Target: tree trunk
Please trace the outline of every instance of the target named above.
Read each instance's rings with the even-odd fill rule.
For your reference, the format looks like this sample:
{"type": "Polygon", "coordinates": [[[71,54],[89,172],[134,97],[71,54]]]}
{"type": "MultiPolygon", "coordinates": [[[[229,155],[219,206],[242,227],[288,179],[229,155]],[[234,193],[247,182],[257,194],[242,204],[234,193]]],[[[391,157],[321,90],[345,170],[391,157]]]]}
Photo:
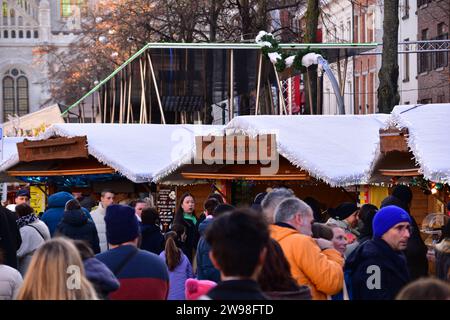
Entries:
{"type": "MultiPolygon", "coordinates": [[[[317,34],[319,14],[320,14],[319,7],[319,0],[307,0],[306,25],[306,30],[304,38],[304,43],[317,43],[317,34]]],[[[309,86],[305,84],[306,96],[316,97],[318,93],[317,90],[317,66],[310,66],[309,80],[311,85],[309,86]],[[309,88],[312,91],[308,92],[309,88]]],[[[305,99],[306,107],[305,114],[314,114],[314,111],[317,110],[317,101],[314,97],[312,100],[312,105],[310,105],[310,99],[305,99]]],[[[304,79],[306,79],[304,74],[304,79]]]]}
{"type": "Polygon", "coordinates": [[[378,75],[380,81],[377,93],[378,97],[378,108],[380,113],[390,113],[394,106],[398,104],[400,99],[398,91],[398,76],[399,72],[398,61],[398,30],[399,22],[398,18],[399,2],[393,0],[391,1],[384,1],[384,11],[383,30],[388,31],[383,33],[382,65],[378,75]]]}

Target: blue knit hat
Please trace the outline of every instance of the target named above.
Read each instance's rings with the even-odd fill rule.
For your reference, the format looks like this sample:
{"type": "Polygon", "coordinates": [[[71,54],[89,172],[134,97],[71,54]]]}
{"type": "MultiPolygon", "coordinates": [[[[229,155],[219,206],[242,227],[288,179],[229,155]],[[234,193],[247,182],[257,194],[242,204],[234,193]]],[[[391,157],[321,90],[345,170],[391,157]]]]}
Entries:
{"type": "Polygon", "coordinates": [[[411,219],[409,215],[406,211],[399,207],[392,205],[384,207],[377,212],[374,217],[372,227],[373,225],[373,234],[374,238],[380,238],[390,229],[397,224],[403,222],[407,222],[411,224],[411,219]]]}
{"type": "Polygon", "coordinates": [[[135,211],[132,207],[123,205],[111,205],[106,208],[105,222],[106,224],[106,234],[107,240],[109,244],[116,245],[131,241],[135,239],[139,236],[139,224],[136,216],[135,211]]]}

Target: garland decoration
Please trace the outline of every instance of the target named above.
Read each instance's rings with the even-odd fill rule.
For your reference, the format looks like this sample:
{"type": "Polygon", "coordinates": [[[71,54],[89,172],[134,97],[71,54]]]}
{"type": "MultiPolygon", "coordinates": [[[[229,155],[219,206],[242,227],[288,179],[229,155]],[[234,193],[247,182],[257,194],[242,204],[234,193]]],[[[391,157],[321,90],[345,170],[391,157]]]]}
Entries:
{"type": "Polygon", "coordinates": [[[310,49],[310,47],[300,50],[294,54],[292,52],[282,51],[278,42],[271,33],[268,33],[264,31],[260,31],[254,41],[261,46],[261,50],[264,56],[270,60],[274,64],[277,71],[281,73],[288,68],[292,68],[297,71],[304,73],[311,64],[317,64],[317,56],[321,56],[320,50],[310,49]]]}

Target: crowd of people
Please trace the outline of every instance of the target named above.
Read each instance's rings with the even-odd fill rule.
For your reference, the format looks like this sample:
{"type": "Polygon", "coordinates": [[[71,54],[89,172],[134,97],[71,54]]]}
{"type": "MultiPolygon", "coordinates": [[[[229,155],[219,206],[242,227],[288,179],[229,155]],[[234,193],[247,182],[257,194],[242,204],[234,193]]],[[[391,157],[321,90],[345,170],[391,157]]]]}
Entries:
{"type": "Polygon", "coordinates": [[[257,195],[250,208],[238,208],[226,203],[220,194],[212,193],[204,203],[201,215],[195,212],[195,197],[189,193],[182,195],[170,230],[162,234],[157,210],[146,200],[134,199],[127,204],[116,204],[114,191],[109,190],[102,191],[97,207],[76,193],[61,191],[49,196],[47,210],[38,216],[30,206],[28,191],[20,190],[16,195],[15,204],[0,208],[0,299],[35,300],[105,299],[202,300],[359,300],[450,299],[450,227],[448,222],[442,229],[442,237],[434,249],[435,276],[429,276],[430,252],[422,239],[416,222],[410,213],[413,192],[406,186],[400,185],[394,188],[393,193],[382,202],[380,209],[369,203],[358,208],[357,203],[347,202],[323,212],[315,199],[310,197],[300,200],[291,189],[279,188],[257,195]]]}

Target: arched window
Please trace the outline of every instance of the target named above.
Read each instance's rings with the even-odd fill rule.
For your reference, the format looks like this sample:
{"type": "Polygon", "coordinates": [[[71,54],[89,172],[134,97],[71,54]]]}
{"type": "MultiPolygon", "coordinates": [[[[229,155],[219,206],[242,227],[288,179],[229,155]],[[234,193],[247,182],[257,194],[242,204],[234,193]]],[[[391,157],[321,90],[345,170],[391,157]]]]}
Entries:
{"type": "Polygon", "coordinates": [[[31,32],[32,31],[28,30],[26,32],[26,38],[31,38],[31,32]]]}
{"type": "Polygon", "coordinates": [[[9,70],[4,74],[2,82],[3,102],[3,121],[8,121],[8,115],[15,115],[22,116],[29,113],[29,87],[28,80],[24,72],[15,68],[10,70],[9,70]]]}
{"type": "Polygon", "coordinates": [[[23,32],[22,30],[19,30],[19,38],[23,38],[24,37],[23,32]]]}
{"type": "Polygon", "coordinates": [[[12,9],[10,11],[10,25],[14,26],[16,24],[15,21],[16,23],[15,15],[15,11],[16,10],[12,9]]]}
{"type": "Polygon", "coordinates": [[[23,26],[23,18],[24,17],[20,16],[18,18],[18,26],[23,26]]]}

